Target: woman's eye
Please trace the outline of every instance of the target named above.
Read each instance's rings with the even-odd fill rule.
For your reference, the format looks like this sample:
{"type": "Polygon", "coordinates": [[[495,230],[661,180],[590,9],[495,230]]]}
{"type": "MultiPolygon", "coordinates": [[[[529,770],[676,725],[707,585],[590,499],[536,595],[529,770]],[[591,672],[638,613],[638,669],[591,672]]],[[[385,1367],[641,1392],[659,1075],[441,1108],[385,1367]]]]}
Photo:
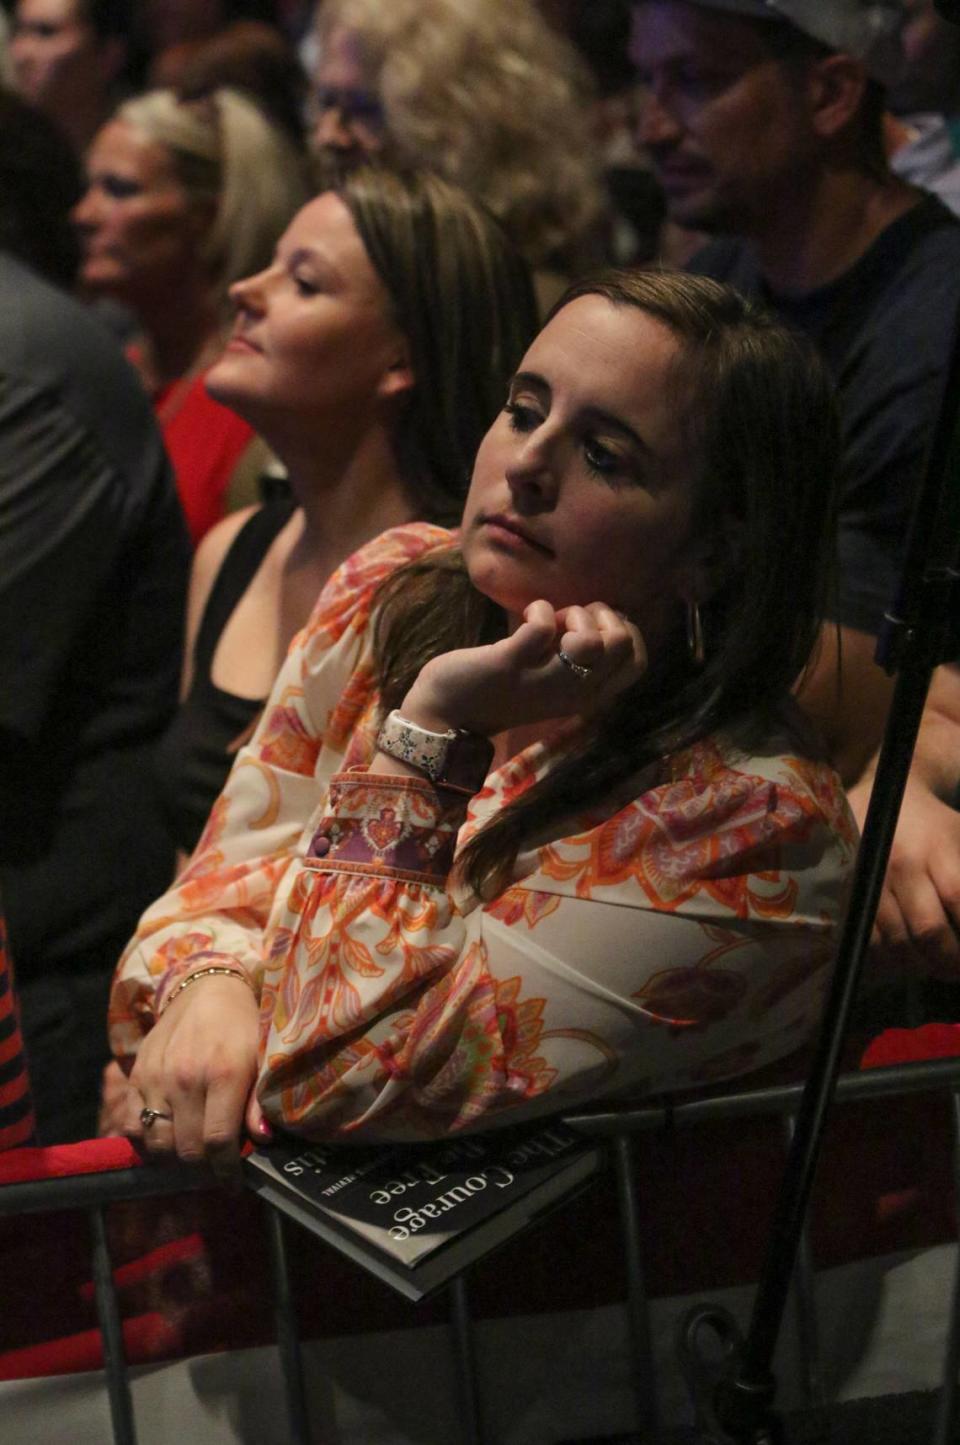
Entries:
{"type": "Polygon", "coordinates": [[[141,194],[142,186],[136,181],[125,177],[113,175],[108,175],[101,178],[100,184],[104,193],[113,199],[123,200],[141,194]]]}
{"type": "Polygon", "coordinates": [[[317,294],[319,290],[319,286],[311,279],[302,275],[294,274],[293,279],[297,293],[302,296],[313,296],[317,294]]]}
{"type": "Polygon", "coordinates": [[[524,433],[532,431],[541,420],[540,414],[533,408],[516,401],[509,401],[504,409],[509,418],[511,427],[514,431],[524,433]]]}
{"type": "Polygon", "coordinates": [[[623,471],[625,467],[625,460],[623,456],[607,447],[602,443],[592,438],[587,438],[584,443],[584,457],[590,471],[606,478],[616,475],[623,471]]]}

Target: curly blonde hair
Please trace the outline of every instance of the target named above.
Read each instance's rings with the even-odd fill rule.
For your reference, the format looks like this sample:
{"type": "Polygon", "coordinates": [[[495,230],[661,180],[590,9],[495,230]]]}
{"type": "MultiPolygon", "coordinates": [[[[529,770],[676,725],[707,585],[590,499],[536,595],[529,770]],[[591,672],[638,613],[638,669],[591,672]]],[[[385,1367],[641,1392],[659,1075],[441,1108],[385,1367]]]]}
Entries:
{"type": "Polygon", "coordinates": [[[323,0],[316,27],[321,52],[335,32],[348,32],[357,44],[370,85],[382,104],[390,151],[405,165],[426,166],[484,200],[532,265],[555,264],[570,255],[598,217],[602,204],[599,164],[592,145],[588,105],[592,82],[574,50],[542,17],[529,0],[323,0]]]}

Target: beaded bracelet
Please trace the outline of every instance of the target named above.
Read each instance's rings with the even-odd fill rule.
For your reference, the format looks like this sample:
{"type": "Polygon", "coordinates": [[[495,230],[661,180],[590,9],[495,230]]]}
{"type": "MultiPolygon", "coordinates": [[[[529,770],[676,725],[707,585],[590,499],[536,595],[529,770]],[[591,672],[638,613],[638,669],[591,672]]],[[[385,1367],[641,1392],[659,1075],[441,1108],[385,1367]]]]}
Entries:
{"type": "Polygon", "coordinates": [[[232,976],[244,982],[255,993],[254,984],[245,971],[235,967],[219,965],[213,965],[195,971],[189,974],[178,983],[168,995],[157,1012],[157,1018],[161,1017],[176,997],[184,990],[199,979],[212,976],[232,976]]]}

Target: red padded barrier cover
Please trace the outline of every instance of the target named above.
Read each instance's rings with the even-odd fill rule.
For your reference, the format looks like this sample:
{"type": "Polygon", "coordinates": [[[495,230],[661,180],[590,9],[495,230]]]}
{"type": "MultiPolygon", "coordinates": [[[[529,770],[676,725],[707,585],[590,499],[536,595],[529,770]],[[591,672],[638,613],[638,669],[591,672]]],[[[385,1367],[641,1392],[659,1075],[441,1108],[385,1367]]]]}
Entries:
{"type": "Polygon", "coordinates": [[[103,1138],[72,1144],[42,1147],[24,1147],[0,1153],[0,1185],[106,1172],[140,1166],[143,1162],[142,1157],[129,1141],[119,1138],[103,1138]]]}

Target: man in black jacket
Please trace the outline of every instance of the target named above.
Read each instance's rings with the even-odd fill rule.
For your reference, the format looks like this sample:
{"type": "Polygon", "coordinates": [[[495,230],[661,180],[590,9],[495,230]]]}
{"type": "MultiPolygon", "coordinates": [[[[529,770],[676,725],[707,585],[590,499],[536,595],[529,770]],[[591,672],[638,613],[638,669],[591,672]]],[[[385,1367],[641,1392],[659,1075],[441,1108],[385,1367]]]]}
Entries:
{"type": "MultiPolygon", "coordinates": [[[[90,314],[9,248],[28,250],[27,234],[7,217],[0,230],[8,249],[0,249],[0,676],[0,893],[15,967],[41,1143],[84,1137],[95,1130],[100,1070],[108,1058],[104,1015],[111,971],[143,908],[169,884],[174,860],[150,786],[150,751],[176,705],[189,546],[170,471],[148,399],[115,344],[90,314]]],[[[0,212],[19,192],[4,177],[17,163],[12,114],[0,129],[0,212]]]]}

